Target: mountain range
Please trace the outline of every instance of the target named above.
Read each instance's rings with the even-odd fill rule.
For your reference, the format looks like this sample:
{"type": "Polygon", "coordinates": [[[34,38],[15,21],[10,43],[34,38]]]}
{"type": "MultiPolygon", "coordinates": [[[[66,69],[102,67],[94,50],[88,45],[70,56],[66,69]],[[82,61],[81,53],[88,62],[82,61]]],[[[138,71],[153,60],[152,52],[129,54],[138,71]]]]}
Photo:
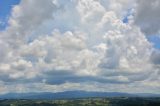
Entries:
{"type": "Polygon", "coordinates": [[[31,93],[11,93],[0,95],[0,99],[66,99],[81,98],[97,97],[160,97],[160,94],[143,93],[138,93],[132,94],[128,93],[114,92],[95,92],[79,91],[67,91],[63,92],[59,92],[55,93],[49,92],[31,93]]]}

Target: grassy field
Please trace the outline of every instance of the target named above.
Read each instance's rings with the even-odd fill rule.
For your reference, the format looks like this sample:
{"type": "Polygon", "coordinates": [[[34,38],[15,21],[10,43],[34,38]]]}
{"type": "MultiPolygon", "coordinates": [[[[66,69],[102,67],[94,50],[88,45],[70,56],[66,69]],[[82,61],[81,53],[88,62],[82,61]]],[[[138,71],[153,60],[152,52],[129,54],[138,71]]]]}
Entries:
{"type": "Polygon", "coordinates": [[[92,98],[76,99],[67,99],[61,100],[63,99],[59,100],[32,100],[18,99],[10,100],[8,99],[0,100],[0,106],[160,106],[160,98],[134,98],[120,97],[116,97],[114,98],[92,98]]]}

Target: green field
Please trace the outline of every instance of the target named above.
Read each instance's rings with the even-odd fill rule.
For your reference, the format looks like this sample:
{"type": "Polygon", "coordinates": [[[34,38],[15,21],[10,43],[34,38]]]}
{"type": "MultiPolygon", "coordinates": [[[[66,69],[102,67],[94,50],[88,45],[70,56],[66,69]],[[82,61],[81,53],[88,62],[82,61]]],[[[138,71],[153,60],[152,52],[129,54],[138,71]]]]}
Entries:
{"type": "Polygon", "coordinates": [[[0,106],[160,106],[160,98],[135,98],[119,97],[113,97],[111,98],[92,98],[76,99],[72,99],[50,100],[34,100],[18,99],[10,100],[8,99],[0,100],[0,106]]]}

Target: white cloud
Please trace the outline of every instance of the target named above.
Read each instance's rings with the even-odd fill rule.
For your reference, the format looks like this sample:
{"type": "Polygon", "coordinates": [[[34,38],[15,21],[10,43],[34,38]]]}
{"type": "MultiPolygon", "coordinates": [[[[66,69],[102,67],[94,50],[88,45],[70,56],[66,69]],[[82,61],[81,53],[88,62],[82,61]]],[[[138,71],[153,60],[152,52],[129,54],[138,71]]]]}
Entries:
{"type": "Polygon", "coordinates": [[[49,19],[52,19],[53,11],[57,10],[56,9],[56,7],[52,2],[52,0],[48,0],[45,2],[42,1],[44,0],[33,0],[35,1],[30,0],[24,1],[26,0],[22,0],[18,6],[13,7],[11,17],[9,19],[9,27],[5,30],[7,31],[3,32],[2,31],[3,35],[2,37],[4,37],[7,43],[8,41],[13,47],[17,47],[21,44],[22,44],[27,41],[27,36],[28,36],[36,29],[42,24],[49,19]]]}
{"type": "Polygon", "coordinates": [[[1,72],[4,72],[10,70],[10,65],[8,64],[1,64],[0,67],[1,72]]]}
{"type": "MultiPolygon", "coordinates": [[[[27,0],[29,1],[22,0],[20,4],[13,8],[12,15],[9,20],[10,25],[7,29],[0,33],[1,40],[0,45],[0,69],[1,74],[0,79],[3,83],[3,85],[8,88],[5,92],[17,92],[20,87],[22,92],[43,91],[52,91],[77,90],[90,90],[90,88],[94,88],[98,91],[114,91],[116,90],[121,91],[134,92],[135,87],[136,88],[135,92],[139,92],[143,89],[142,85],[146,87],[145,92],[157,92],[160,86],[156,84],[159,82],[158,76],[155,74],[160,72],[155,65],[156,60],[152,52],[153,49],[151,45],[147,40],[144,34],[140,30],[140,28],[132,23],[123,23],[122,19],[129,9],[134,8],[133,0],[127,1],[120,0],[120,1],[112,0],[114,1],[94,0],[70,0],[66,2],[65,0],[49,0],[45,1],[41,0],[27,0]],[[147,82],[154,82],[153,85],[147,85],[147,82]],[[149,89],[153,87],[153,91],[149,89]],[[14,88],[15,86],[19,87],[14,88]]],[[[1,87],[0,91],[4,91],[4,87],[1,87]]]]}

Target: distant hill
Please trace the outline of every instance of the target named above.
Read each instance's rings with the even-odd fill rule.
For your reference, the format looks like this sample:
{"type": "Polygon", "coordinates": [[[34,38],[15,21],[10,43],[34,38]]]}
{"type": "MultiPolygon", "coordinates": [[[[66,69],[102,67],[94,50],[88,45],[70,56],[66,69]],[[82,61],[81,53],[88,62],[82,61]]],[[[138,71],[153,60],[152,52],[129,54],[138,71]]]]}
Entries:
{"type": "Polygon", "coordinates": [[[64,99],[79,98],[97,97],[160,97],[160,95],[156,94],[158,95],[154,94],[144,94],[146,93],[136,94],[123,93],[117,92],[95,92],[79,91],[64,91],[66,92],[61,92],[53,93],[49,92],[35,93],[10,93],[2,95],[0,95],[0,99],[64,99]]]}

